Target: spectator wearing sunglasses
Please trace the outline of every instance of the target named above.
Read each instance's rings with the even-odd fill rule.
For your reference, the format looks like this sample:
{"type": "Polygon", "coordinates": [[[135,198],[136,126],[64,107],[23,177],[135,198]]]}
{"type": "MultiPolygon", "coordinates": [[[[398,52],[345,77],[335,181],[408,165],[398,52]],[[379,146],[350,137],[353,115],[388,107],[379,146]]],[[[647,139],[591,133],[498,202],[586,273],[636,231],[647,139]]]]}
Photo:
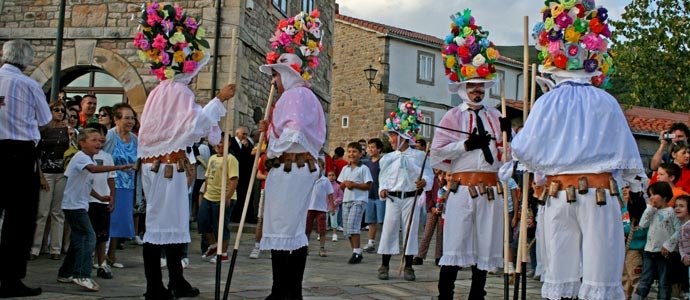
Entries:
{"type": "Polygon", "coordinates": [[[112,108],[109,106],[104,106],[99,109],[98,116],[98,123],[99,123],[103,125],[109,130],[114,126],[115,126],[115,124],[112,113],[112,108]]]}

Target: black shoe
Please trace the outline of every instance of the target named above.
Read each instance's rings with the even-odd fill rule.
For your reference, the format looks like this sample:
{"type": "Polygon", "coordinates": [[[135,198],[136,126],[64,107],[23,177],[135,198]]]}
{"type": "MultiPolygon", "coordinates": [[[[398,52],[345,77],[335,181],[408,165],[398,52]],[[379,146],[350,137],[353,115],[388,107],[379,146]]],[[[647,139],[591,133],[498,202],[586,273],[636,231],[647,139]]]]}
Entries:
{"type": "Polygon", "coordinates": [[[423,265],[423,261],[425,261],[420,257],[414,257],[413,260],[412,264],[415,265],[423,265]]]}
{"type": "Polygon", "coordinates": [[[149,292],[148,292],[144,294],[145,300],[174,300],[175,298],[171,293],[169,290],[163,288],[163,289],[155,293],[149,292]]]}
{"type": "Polygon", "coordinates": [[[171,294],[176,298],[189,298],[198,296],[200,294],[200,290],[198,288],[192,287],[191,286],[185,289],[170,289],[171,294]]]}
{"type": "Polygon", "coordinates": [[[361,254],[353,253],[351,257],[348,262],[350,264],[357,264],[361,262],[363,258],[363,256],[361,254]]]}
{"type": "Polygon", "coordinates": [[[16,281],[15,283],[11,283],[5,282],[0,287],[0,298],[9,298],[24,297],[37,296],[42,293],[42,288],[30,288],[26,286],[20,281],[16,281]]]}

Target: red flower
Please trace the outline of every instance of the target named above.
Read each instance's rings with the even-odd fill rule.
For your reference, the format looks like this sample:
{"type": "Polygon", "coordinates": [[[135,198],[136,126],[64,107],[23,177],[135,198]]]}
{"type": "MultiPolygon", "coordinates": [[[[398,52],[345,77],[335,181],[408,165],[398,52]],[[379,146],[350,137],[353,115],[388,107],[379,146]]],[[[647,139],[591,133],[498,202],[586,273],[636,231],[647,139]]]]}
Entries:
{"type": "Polygon", "coordinates": [[[295,63],[291,64],[290,67],[294,69],[297,73],[301,74],[301,66],[299,64],[295,63]]]}
{"type": "Polygon", "coordinates": [[[470,56],[470,52],[468,47],[464,46],[458,48],[458,54],[460,57],[467,58],[470,56]]]}
{"type": "Polygon", "coordinates": [[[294,48],[290,47],[286,47],[285,50],[287,53],[291,53],[294,54],[295,50],[294,48]]]}
{"type": "Polygon", "coordinates": [[[316,18],[320,18],[320,12],[318,10],[314,9],[310,14],[311,17],[316,18]]]}
{"type": "Polygon", "coordinates": [[[577,18],[583,18],[585,14],[585,9],[583,5],[581,4],[576,4],[575,6],[578,10],[577,18]]]}
{"type": "Polygon", "coordinates": [[[483,65],[479,67],[478,67],[476,71],[477,73],[480,77],[487,77],[490,73],[490,71],[487,65],[483,65]]]}
{"type": "Polygon", "coordinates": [[[287,27],[288,23],[288,21],[286,20],[280,20],[278,25],[277,28],[279,30],[283,29],[283,28],[287,27]]]}
{"type": "Polygon", "coordinates": [[[471,23],[468,27],[474,31],[475,30],[478,28],[476,25],[472,24],[471,23]]]}
{"type": "Polygon", "coordinates": [[[451,30],[451,32],[454,36],[458,36],[459,34],[459,28],[458,26],[454,26],[451,30]]]}
{"type": "Polygon", "coordinates": [[[564,69],[565,69],[567,65],[568,59],[563,53],[559,53],[554,59],[554,65],[559,68],[564,69]]]}
{"type": "Polygon", "coordinates": [[[391,117],[389,118],[395,118],[396,114],[394,111],[392,112],[391,112],[389,116],[391,117]]]}
{"type": "Polygon", "coordinates": [[[495,65],[491,64],[488,64],[488,68],[490,73],[495,73],[496,71],[495,65]]]}
{"type": "Polygon", "coordinates": [[[276,63],[277,60],[279,56],[276,52],[269,52],[266,56],[266,61],[268,64],[272,64],[276,63]]]}
{"type": "Polygon", "coordinates": [[[591,31],[597,34],[599,34],[603,31],[604,27],[604,24],[600,22],[598,18],[592,18],[589,23],[589,24],[591,31]]]}
{"type": "Polygon", "coordinates": [[[293,38],[293,42],[296,44],[302,44],[302,40],[304,36],[304,32],[303,31],[299,31],[299,32],[295,34],[293,38]]]}
{"type": "Polygon", "coordinates": [[[449,76],[450,81],[458,82],[459,80],[458,74],[454,72],[449,76]]]}

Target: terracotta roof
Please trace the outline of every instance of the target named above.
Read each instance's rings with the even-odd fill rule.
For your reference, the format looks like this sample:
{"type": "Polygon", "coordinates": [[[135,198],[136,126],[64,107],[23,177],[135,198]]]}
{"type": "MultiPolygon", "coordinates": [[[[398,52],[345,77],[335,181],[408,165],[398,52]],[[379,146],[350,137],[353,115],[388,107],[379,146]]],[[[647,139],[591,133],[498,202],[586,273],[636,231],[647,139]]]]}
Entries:
{"type": "MultiPolygon", "coordinates": [[[[422,42],[428,43],[439,46],[443,46],[444,40],[433,36],[412,31],[396,27],[374,22],[356,18],[347,16],[340,14],[335,14],[336,18],[343,21],[354,24],[377,31],[383,34],[393,35],[413,39],[422,42]]],[[[522,64],[521,62],[508,57],[500,56],[499,60],[515,64],[522,64]]]]}
{"type": "MultiPolygon", "coordinates": [[[[686,113],[682,113],[672,112],[665,110],[635,106],[628,108],[624,105],[621,106],[632,133],[645,134],[651,134],[656,135],[663,130],[668,128],[674,123],[681,122],[690,126],[690,116],[686,113]]],[[[523,107],[522,101],[512,100],[506,99],[506,106],[522,111],[523,107]]]]}

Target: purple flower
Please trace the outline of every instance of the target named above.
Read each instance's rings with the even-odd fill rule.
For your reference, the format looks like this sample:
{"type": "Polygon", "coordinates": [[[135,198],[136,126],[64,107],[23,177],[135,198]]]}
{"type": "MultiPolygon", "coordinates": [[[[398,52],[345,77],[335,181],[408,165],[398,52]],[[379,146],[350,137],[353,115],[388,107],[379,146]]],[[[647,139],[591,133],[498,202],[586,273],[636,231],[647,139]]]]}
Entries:
{"type": "Polygon", "coordinates": [[[161,64],[165,65],[166,66],[170,64],[170,58],[168,53],[164,51],[160,53],[160,60],[161,64]]]}
{"type": "Polygon", "coordinates": [[[608,11],[606,8],[602,7],[601,7],[597,9],[597,13],[596,16],[599,20],[602,23],[606,21],[608,17],[608,11]]]}
{"type": "Polygon", "coordinates": [[[475,43],[469,46],[470,54],[471,54],[470,57],[473,57],[479,53],[481,49],[480,45],[479,45],[475,43]]]}
{"type": "Polygon", "coordinates": [[[161,24],[166,34],[169,34],[170,32],[174,27],[174,25],[172,21],[168,20],[164,20],[161,24]]]}
{"type": "Polygon", "coordinates": [[[550,9],[545,9],[542,16],[542,21],[544,21],[548,18],[552,16],[551,11],[550,9]]]}
{"type": "Polygon", "coordinates": [[[472,57],[474,56],[470,56],[466,57],[461,57],[461,60],[462,64],[468,64],[472,62],[472,57]]]}
{"type": "Polygon", "coordinates": [[[191,17],[187,17],[185,21],[185,25],[190,28],[195,29],[199,26],[198,25],[195,19],[191,17]]]}
{"type": "Polygon", "coordinates": [[[586,59],[584,62],[584,68],[586,72],[591,73],[597,70],[598,66],[598,61],[595,59],[593,59],[589,58],[591,59],[586,59]]]}
{"type": "Polygon", "coordinates": [[[549,31],[548,35],[548,39],[551,41],[560,41],[563,35],[561,31],[552,29],[552,30],[549,31]]]}
{"type": "Polygon", "coordinates": [[[454,43],[450,43],[452,44],[449,44],[446,50],[445,54],[453,55],[453,54],[457,53],[458,45],[454,43]]]}
{"type": "Polygon", "coordinates": [[[563,12],[554,20],[557,25],[561,28],[565,29],[566,28],[573,23],[573,19],[565,12],[563,12]]]}
{"type": "Polygon", "coordinates": [[[146,8],[146,11],[148,15],[158,14],[159,4],[155,2],[154,2],[152,4],[146,8]]]}

